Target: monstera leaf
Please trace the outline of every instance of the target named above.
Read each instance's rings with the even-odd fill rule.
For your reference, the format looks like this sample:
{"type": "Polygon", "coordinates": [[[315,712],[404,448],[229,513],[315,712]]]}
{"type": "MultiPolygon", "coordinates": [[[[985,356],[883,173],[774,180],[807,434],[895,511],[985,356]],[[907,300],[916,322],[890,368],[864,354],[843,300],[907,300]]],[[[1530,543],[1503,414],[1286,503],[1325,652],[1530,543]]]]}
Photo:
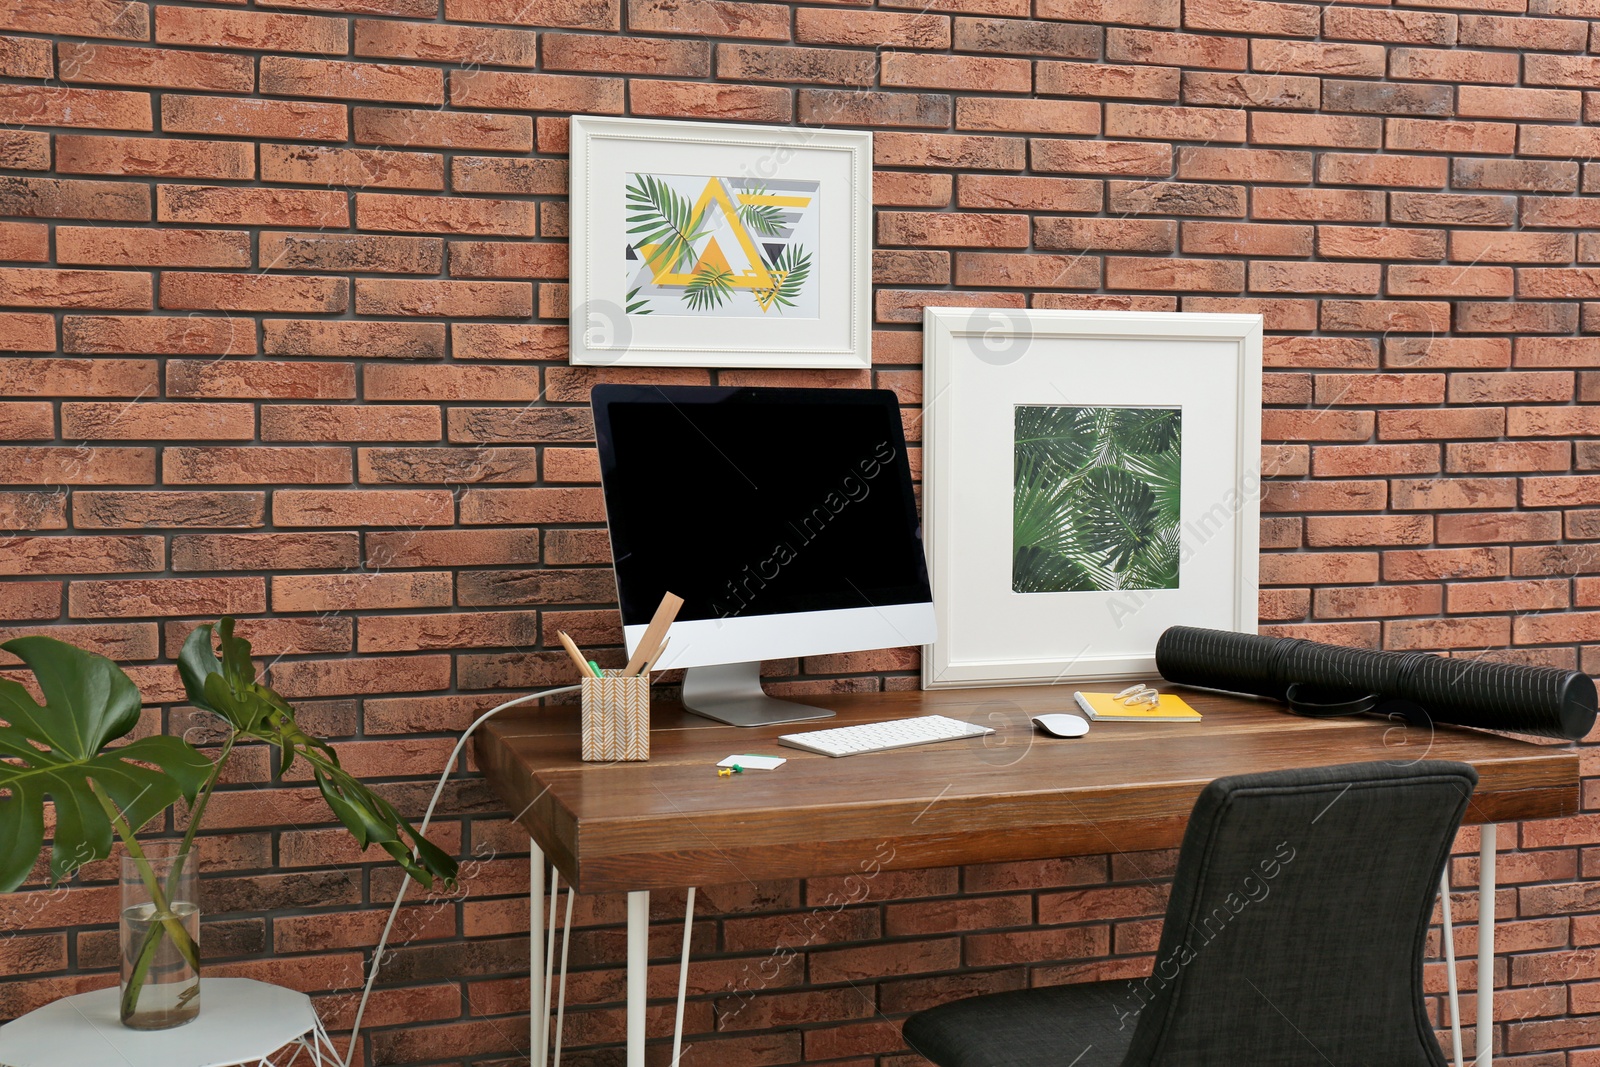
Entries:
{"type": "Polygon", "coordinates": [[[56,883],[85,863],[106,858],[111,852],[114,819],[134,833],[180,798],[191,801],[213,767],[210,761],[182,739],[168,736],[145,737],[106,752],[104,747],[128,734],[138,722],[141,699],[135,684],[110,660],[45,636],[16,637],[0,646],[21,659],[32,670],[46,702],[41,707],[20,683],[0,678],[0,791],[10,792],[0,803],[0,892],[13,891],[27,878],[43,844],[45,799],[54,801],[56,820],[49,870],[56,883]]]}
{"type": "Polygon", "coordinates": [[[190,702],[227,720],[238,736],[268,742],[282,751],[281,774],[299,757],[308,763],[325,802],[362,848],[376,843],[416,880],[430,888],[436,878],[453,884],[457,871],[457,862],[415,830],[393,806],[343,769],[332,746],[303,732],[296,722],[294,709],[270,688],[257,682],[248,641],[234,636],[234,619],[224,616],[215,633],[209,624],[191,632],[179,656],[179,667],[190,702]],[[212,643],[220,644],[223,656],[217,657],[212,643]]]}

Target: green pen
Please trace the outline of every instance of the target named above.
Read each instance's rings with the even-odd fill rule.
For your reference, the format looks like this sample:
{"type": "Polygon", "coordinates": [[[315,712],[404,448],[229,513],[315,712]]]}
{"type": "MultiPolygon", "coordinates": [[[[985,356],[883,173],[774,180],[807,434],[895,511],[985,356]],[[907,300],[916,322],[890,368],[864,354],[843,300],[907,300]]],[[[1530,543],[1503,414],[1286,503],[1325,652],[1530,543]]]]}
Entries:
{"type": "Polygon", "coordinates": [[[604,676],[596,661],[592,660],[588,660],[587,663],[594,676],[598,678],[604,676]]]}

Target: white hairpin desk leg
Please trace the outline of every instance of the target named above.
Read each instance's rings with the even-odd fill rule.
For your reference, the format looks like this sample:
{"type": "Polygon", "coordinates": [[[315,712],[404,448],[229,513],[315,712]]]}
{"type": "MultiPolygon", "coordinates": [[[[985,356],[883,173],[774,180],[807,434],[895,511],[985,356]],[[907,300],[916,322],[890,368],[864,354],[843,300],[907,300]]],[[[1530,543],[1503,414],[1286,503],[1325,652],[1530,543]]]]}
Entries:
{"type": "Polygon", "coordinates": [[[543,1009],[544,1000],[545,950],[543,922],[543,909],[545,885],[545,858],[542,849],[535,843],[531,843],[530,866],[530,987],[529,996],[530,1018],[530,1064],[542,1066],[546,1060],[544,1043],[546,1031],[543,1009]]]}
{"type": "Polygon", "coordinates": [[[635,891],[628,894],[627,912],[626,1041],[626,1067],[645,1067],[646,1006],[648,967],[648,939],[649,891],[635,891]]]}
{"type": "Polygon", "coordinates": [[[670,1067],[678,1067],[681,1058],[684,1012],[687,981],[687,971],[689,963],[696,892],[695,887],[689,887],[687,891],[683,942],[681,955],[675,1019],[673,1049],[670,1067]]]}
{"type": "Polygon", "coordinates": [[[1458,980],[1456,970],[1456,959],[1454,947],[1449,861],[1447,856],[1445,868],[1441,876],[1440,895],[1442,914],[1441,934],[1447,969],[1448,1000],[1451,1026],[1453,1062],[1454,1067],[1464,1067],[1458,980]]]}
{"type": "Polygon", "coordinates": [[[543,980],[543,1003],[541,1015],[540,1067],[546,1063],[550,1047],[550,1016],[554,979],[557,916],[560,893],[558,869],[552,866],[549,873],[548,920],[549,926],[543,980]]]}
{"type": "Polygon", "coordinates": [[[1497,828],[1492,822],[1480,826],[1479,913],[1479,941],[1477,990],[1476,1067],[1491,1067],[1493,1055],[1494,945],[1496,878],[1497,828]]]}

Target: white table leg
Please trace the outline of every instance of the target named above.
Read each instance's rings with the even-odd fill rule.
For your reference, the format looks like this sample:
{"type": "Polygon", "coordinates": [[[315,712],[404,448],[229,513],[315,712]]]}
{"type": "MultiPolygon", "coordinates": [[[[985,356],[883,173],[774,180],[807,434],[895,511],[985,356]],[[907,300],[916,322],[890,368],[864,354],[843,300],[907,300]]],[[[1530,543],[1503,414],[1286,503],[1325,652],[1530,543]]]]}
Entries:
{"type": "Polygon", "coordinates": [[[536,1063],[541,1067],[546,1063],[550,1046],[550,1016],[554,978],[553,971],[555,960],[555,936],[559,898],[559,871],[552,866],[550,873],[550,890],[548,900],[548,938],[545,951],[545,970],[543,980],[543,1005],[540,1019],[541,1041],[540,1047],[541,1057],[536,1063]]]}
{"type": "Polygon", "coordinates": [[[562,1048],[566,988],[571,927],[575,892],[569,885],[562,939],[559,986],[554,1043],[554,1067],[560,1067],[562,1048]]]}
{"type": "Polygon", "coordinates": [[[1497,826],[1490,823],[1480,826],[1479,917],[1479,936],[1476,1033],[1477,1055],[1474,1062],[1479,1067],[1491,1067],[1493,1055],[1494,944],[1496,880],[1497,826]]]}
{"type": "Polygon", "coordinates": [[[673,1052],[669,1067],[678,1067],[681,1056],[684,1012],[686,993],[687,973],[690,956],[691,941],[696,891],[694,887],[688,887],[687,894],[683,941],[681,956],[674,1033],[673,1052]]]}
{"type": "Polygon", "coordinates": [[[627,916],[627,946],[626,1067],[645,1067],[646,1003],[647,993],[649,891],[636,891],[628,893],[627,916]]]}
{"type": "Polygon", "coordinates": [[[1463,1067],[1463,1052],[1459,993],[1454,942],[1449,870],[1450,860],[1447,855],[1444,871],[1441,876],[1440,895],[1442,911],[1442,938],[1447,967],[1448,998],[1451,1026],[1453,1062],[1456,1067],[1463,1067]]]}
{"type": "Polygon", "coordinates": [[[545,952],[543,922],[543,908],[545,885],[545,858],[542,849],[535,843],[530,843],[530,989],[529,1003],[530,1011],[530,1063],[539,1067],[545,1063],[545,1050],[543,1046],[545,1031],[541,1009],[544,999],[543,980],[545,972],[545,952]]]}

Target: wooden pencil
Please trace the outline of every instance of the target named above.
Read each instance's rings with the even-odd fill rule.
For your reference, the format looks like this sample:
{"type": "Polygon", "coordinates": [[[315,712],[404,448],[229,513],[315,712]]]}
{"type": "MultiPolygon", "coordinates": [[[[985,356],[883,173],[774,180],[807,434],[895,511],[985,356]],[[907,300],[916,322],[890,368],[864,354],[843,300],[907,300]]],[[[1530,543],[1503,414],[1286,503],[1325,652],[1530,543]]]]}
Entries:
{"type": "Polygon", "coordinates": [[[576,645],[565,631],[558,631],[557,636],[576,665],[582,677],[598,677],[584,658],[576,645]]]}

